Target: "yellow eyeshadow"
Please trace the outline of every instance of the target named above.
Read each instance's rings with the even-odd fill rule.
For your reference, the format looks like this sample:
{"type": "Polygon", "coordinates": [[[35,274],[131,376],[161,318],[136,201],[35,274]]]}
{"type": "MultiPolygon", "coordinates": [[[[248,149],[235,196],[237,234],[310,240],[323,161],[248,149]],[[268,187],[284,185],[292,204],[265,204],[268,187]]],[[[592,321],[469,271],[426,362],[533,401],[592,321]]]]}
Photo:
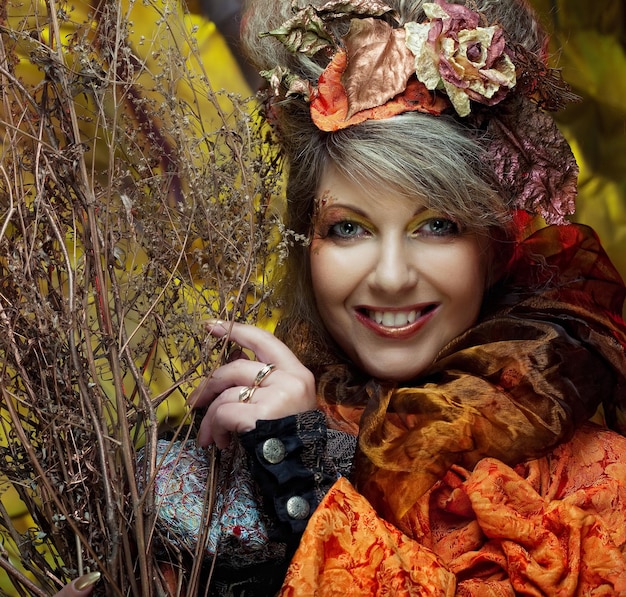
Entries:
{"type": "Polygon", "coordinates": [[[411,232],[418,228],[422,224],[427,221],[433,219],[449,219],[448,217],[439,212],[430,209],[426,209],[421,211],[412,218],[407,225],[407,231],[411,232]]]}

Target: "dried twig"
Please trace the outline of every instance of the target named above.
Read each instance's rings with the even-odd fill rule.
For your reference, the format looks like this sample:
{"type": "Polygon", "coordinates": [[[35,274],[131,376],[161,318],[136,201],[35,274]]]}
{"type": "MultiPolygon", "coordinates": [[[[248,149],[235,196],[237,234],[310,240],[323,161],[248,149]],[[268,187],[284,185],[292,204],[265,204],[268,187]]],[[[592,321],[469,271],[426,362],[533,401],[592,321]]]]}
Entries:
{"type": "MultiPolygon", "coordinates": [[[[8,547],[0,553],[0,564],[18,594],[53,595],[64,582],[90,570],[102,570],[105,581],[97,588],[101,595],[201,594],[200,564],[158,532],[151,490],[156,468],[156,441],[163,428],[163,410],[179,411],[170,432],[175,437],[192,432],[183,401],[200,376],[209,374],[225,355],[227,343],[206,339],[202,323],[208,317],[254,322],[268,303],[271,277],[274,199],[280,195],[280,162],[256,125],[252,101],[212,89],[184,12],[173,0],[151,4],[103,0],[93,13],[56,2],[33,3],[29,11],[9,1],[0,13],[0,129],[3,139],[0,184],[0,388],[0,470],[32,517],[32,529],[21,528],[6,509],[0,510],[0,534],[8,547]],[[169,571],[189,567],[183,572],[189,583],[168,588],[169,571]],[[142,19],[147,20],[145,38],[132,31],[142,19]],[[138,448],[146,450],[141,467],[136,464],[138,448]]],[[[207,517],[213,496],[207,491],[207,517]]]]}

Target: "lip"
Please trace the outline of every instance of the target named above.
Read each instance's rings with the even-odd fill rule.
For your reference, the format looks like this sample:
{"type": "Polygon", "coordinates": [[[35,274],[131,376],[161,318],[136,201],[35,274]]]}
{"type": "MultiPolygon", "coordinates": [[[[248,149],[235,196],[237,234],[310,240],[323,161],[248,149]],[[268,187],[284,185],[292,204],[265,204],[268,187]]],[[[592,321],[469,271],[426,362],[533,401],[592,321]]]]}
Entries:
{"type": "Polygon", "coordinates": [[[360,306],[354,310],[356,319],[365,327],[381,337],[398,340],[403,340],[412,337],[436,314],[440,306],[436,303],[425,304],[399,308],[360,306]],[[414,321],[405,325],[390,327],[377,322],[368,315],[373,311],[387,313],[408,313],[415,311],[422,314],[417,317],[414,321]]]}

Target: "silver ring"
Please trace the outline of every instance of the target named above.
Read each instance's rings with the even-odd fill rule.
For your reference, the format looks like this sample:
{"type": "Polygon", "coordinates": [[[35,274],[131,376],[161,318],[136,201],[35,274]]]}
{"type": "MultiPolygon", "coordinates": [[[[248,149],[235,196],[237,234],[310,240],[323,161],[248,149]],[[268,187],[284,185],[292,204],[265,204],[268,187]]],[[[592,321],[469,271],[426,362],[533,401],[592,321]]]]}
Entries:
{"type": "Polygon", "coordinates": [[[256,390],[256,387],[251,387],[245,386],[239,391],[238,401],[242,403],[249,403],[253,395],[256,390]]]}
{"type": "Polygon", "coordinates": [[[253,386],[255,388],[259,387],[263,381],[276,367],[274,364],[268,363],[261,368],[254,379],[253,386]]]}

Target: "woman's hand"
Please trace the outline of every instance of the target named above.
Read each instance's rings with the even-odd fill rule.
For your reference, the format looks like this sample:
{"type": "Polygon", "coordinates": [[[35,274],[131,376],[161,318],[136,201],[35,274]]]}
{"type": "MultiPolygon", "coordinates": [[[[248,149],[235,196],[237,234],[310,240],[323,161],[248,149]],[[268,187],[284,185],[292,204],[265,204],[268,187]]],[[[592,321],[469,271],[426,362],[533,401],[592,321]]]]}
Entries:
{"type": "Polygon", "coordinates": [[[211,335],[221,337],[228,335],[230,340],[255,353],[257,360],[238,359],[222,366],[202,382],[189,398],[190,405],[195,408],[209,406],[201,423],[198,436],[199,445],[205,446],[214,443],[220,448],[228,447],[231,432],[244,433],[255,428],[257,419],[273,420],[314,409],[316,405],[315,381],[313,375],[282,342],[270,333],[255,326],[228,322],[212,322],[208,330],[211,335]]]}

